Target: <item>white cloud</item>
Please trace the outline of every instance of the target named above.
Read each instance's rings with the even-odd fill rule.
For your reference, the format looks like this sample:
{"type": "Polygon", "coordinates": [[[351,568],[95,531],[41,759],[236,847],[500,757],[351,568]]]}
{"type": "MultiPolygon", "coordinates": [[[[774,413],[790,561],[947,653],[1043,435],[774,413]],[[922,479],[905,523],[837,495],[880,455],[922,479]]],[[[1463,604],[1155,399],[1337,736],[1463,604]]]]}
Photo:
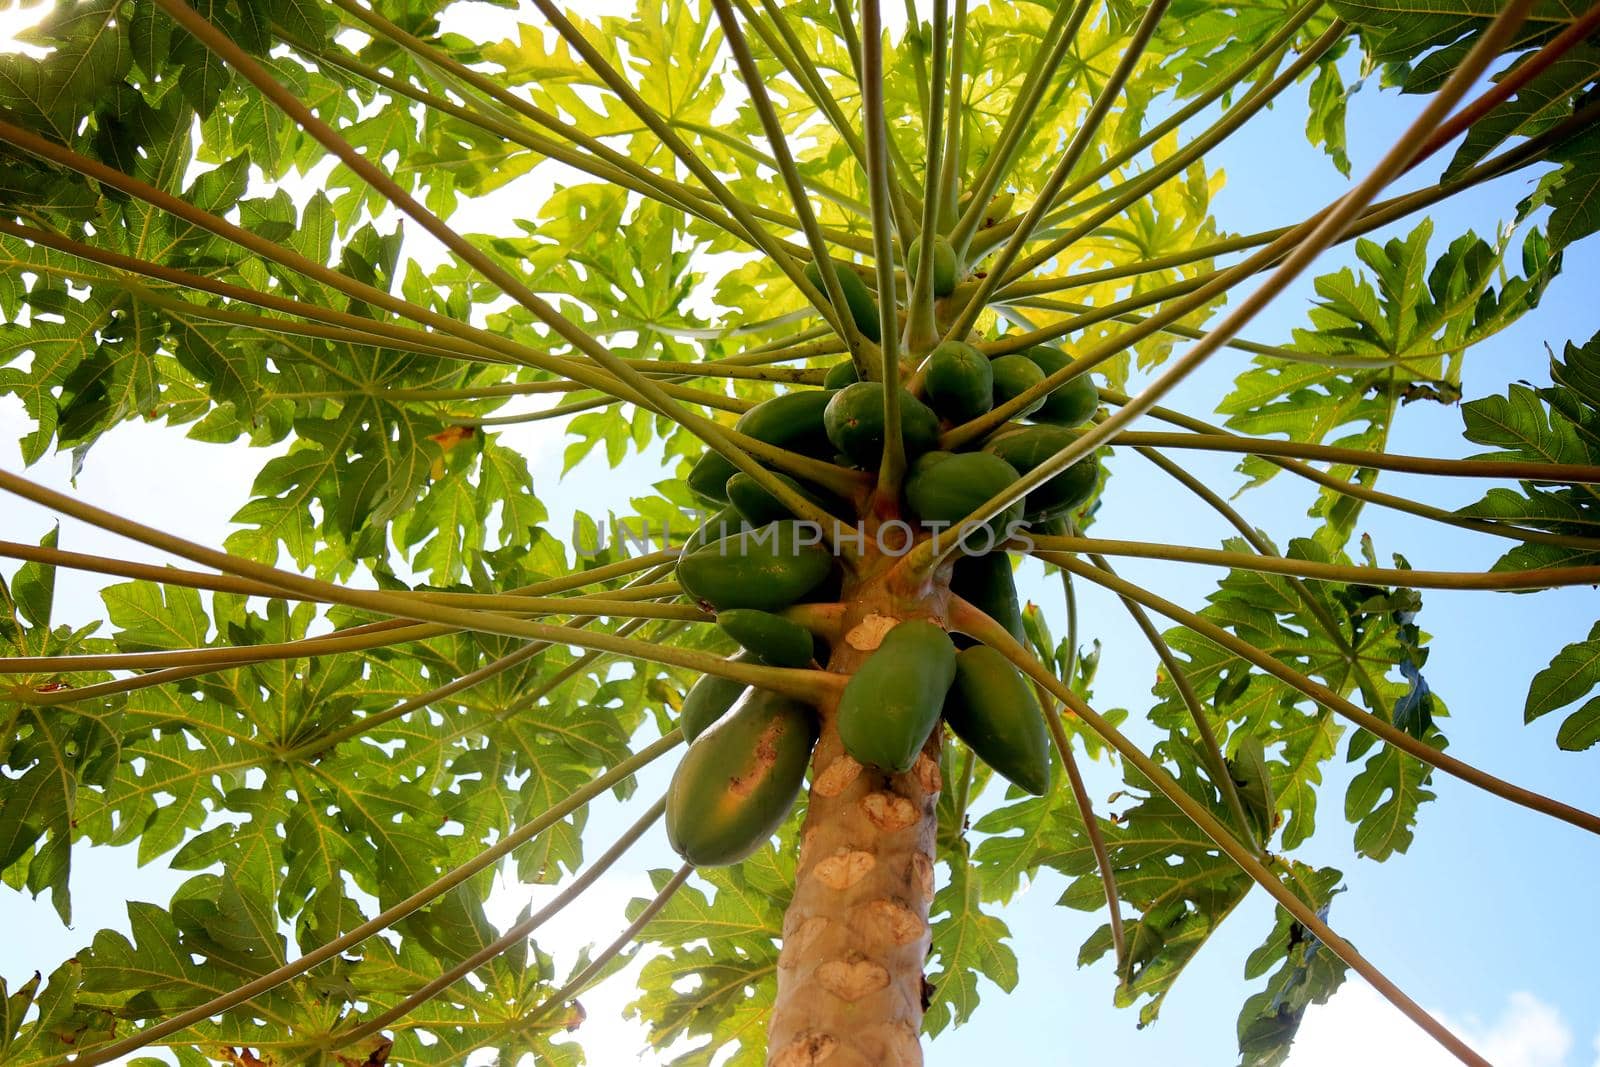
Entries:
{"type": "MultiPolygon", "coordinates": [[[[1350,1063],[1404,1064],[1408,1067],[1456,1067],[1458,1061],[1366,984],[1352,980],[1325,1005],[1309,1010],[1287,1067],[1346,1067],[1350,1063]]],[[[1574,1042],[1573,1032],[1556,1008],[1525,992],[1511,993],[1496,1019],[1489,1021],[1473,1018],[1458,1020],[1440,1015],[1435,1016],[1496,1067],[1567,1067],[1574,1042]]],[[[1595,1046],[1600,1053],[1600,1037],[1595,1046]]]]}

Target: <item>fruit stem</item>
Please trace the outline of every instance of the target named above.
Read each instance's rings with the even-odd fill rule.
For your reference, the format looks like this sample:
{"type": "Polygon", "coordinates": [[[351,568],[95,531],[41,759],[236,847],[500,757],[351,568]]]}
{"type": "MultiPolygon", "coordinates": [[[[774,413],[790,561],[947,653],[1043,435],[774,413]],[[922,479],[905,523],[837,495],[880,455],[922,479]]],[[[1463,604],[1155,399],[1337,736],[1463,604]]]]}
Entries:
{"type": "Polygon", "coordinates": [[[844,615],[848,607],[844,602],[829,603],[808,603],[794,605],[778,613],[783,617],[800,625],[810,632],[831,643],[837,640],[841,633],[844,615]]]}

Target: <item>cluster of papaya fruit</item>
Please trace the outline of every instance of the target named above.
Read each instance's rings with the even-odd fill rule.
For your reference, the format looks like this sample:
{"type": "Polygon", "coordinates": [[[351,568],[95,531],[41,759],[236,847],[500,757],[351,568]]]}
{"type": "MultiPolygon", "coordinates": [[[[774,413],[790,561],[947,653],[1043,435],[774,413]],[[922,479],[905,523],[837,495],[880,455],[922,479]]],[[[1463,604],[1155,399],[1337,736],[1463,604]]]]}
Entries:
{"type": "MultiPolygon", "coordinates": [[[[845,750],[860,763],[898,774],[910,770],[940,718],[992,769],[1030,794],[1045,795],[1051,784],[1052,766],[1045,720],[1032,687],[1001,653],[925,620],[906,620],[895,625],[847,681],[837,703],[836,725],[845,750]]],[[[790,696],[707,673],[690,688],[680,708],[679,726],[689,745],[669,788],[666,813],[669,842],[681,856],[698,866],[726,865],[744,859],[770,837],[796,803],[820,726],[816,709],[790,696]]],[[[796,523],[779,520],[764,538],[749,528],[728,536],[735,544],[704,546],[683,558],[679,569],[688,590],[717,607],[717,625],[743,649],[731,661],[796,669],[828,660],[826,643],[794,618],[761,608],[726,606],[756,602],[777,609],[780,596],[807,597],[836,577],[829,554],[813,544],[796,547],[796,523]]],[[[1021,643],[1026,636],[1008,554],[997,551],[956,560],[949,589],[1004,626],[1021,643]]]]}
{"type": "MultiPolygon", "coordinates": [[[[1033,688],[1002,654],[923,618],[896,624],[847,680],[839,696],[834,722],[846,751],[860,762],[895,774],[909,770],[940,718],[991,768],[1030,794],[1046,793],[1053,773],[1045,721],[1033,688]]],[[[1085,373],[1038,397],[999,428],[959,450],[940,449],[942,434],[1032,389],[1072,361],[1066,353],[1047,345],[993,358],[972,344],[951,340],[937,345],[918,366],[906,367],[900,398],[900,431],[908,463],[899,510],[919,524],[912,537],[938,536],[1066,446],[1099,406],[1099,392],[1085,373]]],[[[803,669],[830,662],[826,639],[807,628],[803,605],[836,603],[845,578],[825,537],[796,518],[773,493],[714,451],[706,452],[687,476],[690,491],[718,509],[685,543],[676,571],[683,591],[716,611],[718,626],[743,649],[733,661],[803,669]]],[[[706,674],[684,696],[679,723],[689,745],[669,788],[666,816],[669,841],[686,860],[702,866],[736,863],[767,841],[798,798],[821,723],[816,709],[787,695],[706,674]]],[[[847,360],[829,369],[820,389],[797,388],[750,408],[735,429],[753,439],[809,457],[876,474],[886,441],[885,384],[860,378],[847,360]]],[[[955,531],[961,549],[949,574],[949,590],[983,611],[1025,644],[1022,616],[1005,543],[1020,528],[1057,521],[1092,497],[1100,472],[1091,457],[1050,478],[982,527],[955,531]]],[[[882,338],[876,299],[854,269],[830,262],[860,333],[875,342],[882,338]]],[[[842,523],[858,522],[865,504],[776,471],[781,482],[842,523]]],[[[957,284],[955,256],[942,236],[934,252],[935,292],[945,296],[957,284]]],[[[806,271],[821,289],[821,274],[813,263],[806,271]]]]}

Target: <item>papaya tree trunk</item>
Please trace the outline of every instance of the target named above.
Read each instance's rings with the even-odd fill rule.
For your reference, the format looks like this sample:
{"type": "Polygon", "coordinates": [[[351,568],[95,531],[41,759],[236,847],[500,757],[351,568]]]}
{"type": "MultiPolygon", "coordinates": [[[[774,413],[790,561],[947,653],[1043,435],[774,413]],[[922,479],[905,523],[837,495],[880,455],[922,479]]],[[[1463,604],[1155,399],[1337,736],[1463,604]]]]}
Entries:
{"type": "MultiPolygon", "coordinates": [[[[769,1067],[909,1067],[923,1062],[919,1036],[924,1010],[924,967],[930,944],[928,913],[933,894],[942,724],[936,727],[910,772],[894,775],[858,763],[844,749],[836,727],[836,702],[821,707],[822,729],[813,757],[808,806],[801,837],[794,895],[785,916],[776,1001],[769,1021],[769,1067]]],[[[889,595],[879,579],[848,590],[842,638],[834,644],[828,670],[852,675],[898,619],[929,616],[929,606],[889,595]]]]}

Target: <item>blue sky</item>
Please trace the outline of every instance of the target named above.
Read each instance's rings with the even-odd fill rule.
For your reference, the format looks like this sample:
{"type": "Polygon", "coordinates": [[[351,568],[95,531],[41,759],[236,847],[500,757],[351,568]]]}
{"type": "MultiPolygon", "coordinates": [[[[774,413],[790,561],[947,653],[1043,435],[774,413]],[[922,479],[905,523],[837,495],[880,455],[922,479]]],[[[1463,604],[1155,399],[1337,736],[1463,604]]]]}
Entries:
{"type": "MultiPolygon", "coordinates": [[[[1321,805],[1320,830],[1299,857],[1345,870],[1348,891],[1337,898],[1330,921],[1412,995],[1466,1035],[1499,1066],[1592,1067],[1599,1062],[1600,999],[1589,962],[1600,939],[1600,844],[1581,832],[1437,776],[1411,852],[1380,866],[1353,858],[1350,826],[1339,818],[1347,772],[1335,761],[1321,805]]],[[[1022,967],[1022,984],[1009,998],[990,988],[973,1024],[944,1036],[929,1048],[930,1064],[969,1062],[976,1054],[1019,1062],[1225,1064],[1235,1059],[1234,1020],[1247,988],[1241,966],[1270,923],[1270,905],[1253,894],[1180,980],[1156,1025],[1140,1031],[1133,1012],[1112,1009],[1110,966],[1074,967],[1078,945],[1103,919],[1055,907],[1063,882],[1048,874],[1004,911],[1022,967]]],[[[1427,678],[1450,707],[1451,753],[1589,810],[1600,808],[1600,752],[1560,753],[1553,741],[1558,715],[1524,728],[1520,715],[1528,678],[1562,645],[1585,634],[1598,611],[1592,589],[1530,595],[1427,593],[1419,623],[1434,636],[1427,678]]],[[[126,426],[96,448],[75,487],[86,499],[139,518],[169,523],[177,502],[162,487],[175,468],[206,492],[181,502],[190,536],[219,544],[263,456],[187,442],[161,427],[126,426]]],[[[1212,208],[1225,229],[1241,233],[1297,220],[1343,191],[1347,183],[1301,133],[1302,98],[1292,98],[1254,122],[1210,158],[1228,179],[1212,208]]],[[[154,866],[138,870],[125,850],[79,850],[74,863],[75,930],[61,931],[48,904],[0,889],[0,975],[13,982],[74,952],[101,926],[125,927],[124,899],[164,900],[179,878],[154,866]]],[[[1591,290],[1600,259],[1592,244],[1573,249],[1538,313],[1469,353],[1464,374],[1467,398],[1502,390],[1509,380],[1547,381],[1545,346],[1587,339],[1600,325],[1591,290]]],[[[1366,988],[1353,983],[1328,1008],[1312,1011],[1294,1067],[1352,1062],[1424,1064],[1445,1063],[1366,988]]],[[[1214,545],[1227,531],[1133,457],[1115,462],[1115,485],[1095,531],[1103,536],[1214,545]]],[[[1155,659],[1114,601],[1083,589],[1084,633],[1105,643],[1096,696],[1102,707],[1148,708],[1155,659]]],[[[1491,540],[1368,509],[1361,523],[1383,560],[1398,550],[1419,568],[1483,568],[1503,549],[1491,540]]],[[[676,865],[664,842],[655,838],[603,880],[542,944],[568,954],[584,942],[610,939],[627,898],[645,890],[644,869],[676,865]]],[[[535,457],[535,475],[558,534],[575,504],[593,505],[589,470],[558,483],[561,442],[547,427],[510,429],[502,439],[535,457]]],[[[1350,154],[1358,174],[1377,159],[1417,106],[1373,84],[1351,101],[1350,154]]],[[[1516,174],[1435,209],[1435,252],[1469,226],[1488,238],[1528,187],[1528,177],[1516,174]]],[[[597,1063],[632,1062],[639,1032],[616,1021],[627,991],[615,982],[585,997],[590,1019],[582,1032],[597,1063]]],[[[1391,448],[1432,455],[1467,455],[1457,409],[1419,403],[1405,410],[1391,448]]],[[[1282,540],[1310,529],[1307,488],[1282,476],[1238,501],[1247,516],[1282,540]]],[[[1220,572],[1127,560],[1120,569],[1191,607],[1200,605],[1220,572]]],[[[1175,396],[1173,405],[1208,412],[1247,357],[1227,349],[1175,396]]],[[[1245,331],[1252,340],[1281,343],[1303,320],[1310,280],[1303,280],[1245,331]]],[[[1382,485],[1449,507],[1477,498],[1481,482],[1439,486],[1385,474],[1382,485]]],[[[51,521],[38,509],[9,502],[0,507],[0,537],[37,541],[51,521]]],[[[76,620],[101,615],[93,577],[63,578],[62,613],[76,620]]],[[[637,459],[605,481],[608,491],[642,496],[660,469],[637,459]]],[[[154,557],[68,523],[63,547],[154,557]]],[[[1030,572],[1022,593],[1045,606],[1060,633],[1059,590],[1030,572]]],[[[1229,459],[1208,462],[1191,453],[1184,457],[1228,492],[1240,483],[1229,459]]],[[[0,400],[0,436],[12,441],[25,429],[18,405],[0,400]]],[[[592,822],[597,832],[618,829],[634,816],[608,802],[592,822]]],[[[1118,784],[1105,767],[1089,767],[1091,793],[1101,802],[1118,784]]],[[[530,896],[527,888],[504,886],[495,903],[509,917],[530,896]]],[[[52,459],[31,474],[65,487],[66,464],[52,459]]],[[[1321,274],[1353,258],[1340,250],[1317,263],[1321,274]]],[[[641,799],[666,780],[664,767],[647,777],[641,799]]],[[[1443,156],[1411,183],[1434,180],[1443,156]]],[[[7,444],[4,463],[15,470],[18,454],[7,444]]]]}

